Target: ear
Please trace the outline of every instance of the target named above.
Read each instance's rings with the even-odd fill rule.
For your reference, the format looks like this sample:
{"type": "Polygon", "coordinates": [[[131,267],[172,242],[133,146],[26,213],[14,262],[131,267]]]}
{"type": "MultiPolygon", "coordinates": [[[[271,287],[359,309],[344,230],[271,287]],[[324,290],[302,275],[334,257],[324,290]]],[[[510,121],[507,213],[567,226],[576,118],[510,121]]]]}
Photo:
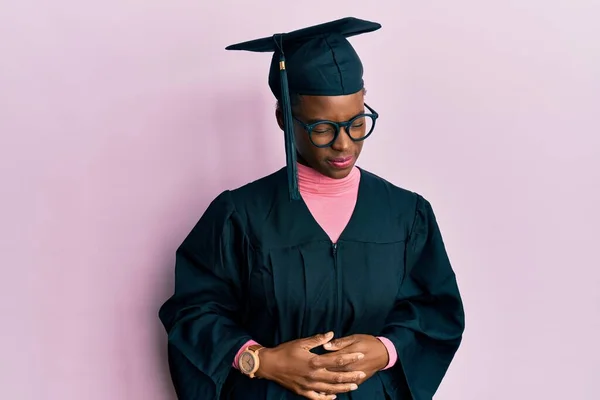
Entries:
{"type": "Polygon", "coordinates": [[[279,126],[282,131],[284,130],[284,122],[283,115],[280,108],[279,107],[276,109],[276,113],[275,113],[277,121],[279,126]]]}

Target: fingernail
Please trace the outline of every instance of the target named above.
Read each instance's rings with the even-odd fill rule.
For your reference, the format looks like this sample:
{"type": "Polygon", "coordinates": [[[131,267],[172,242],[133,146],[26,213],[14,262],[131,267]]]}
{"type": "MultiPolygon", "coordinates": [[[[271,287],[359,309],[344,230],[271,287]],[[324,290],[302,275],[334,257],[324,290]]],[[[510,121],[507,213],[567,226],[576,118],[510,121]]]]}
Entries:
{"type": "Polygon", "coordinates": [[[359,360],[360,360],[364,358],[364,354],[360,353],[359,353],[357,357],[359,360]]]}
{"type": "Polygon", "coordinates": [[[362,379],[366,377],[366,374],[364,372],[360,372],[359,375],[359,379],[362,379]]]}
{"type": "Polygon", "coordinates": [[[354,390],[358,389],[358,386],[355,384],[351,384],[350,387],[351,390],[354,390]]]}
{"type": "Polygon", "coordinates": [[[323,347],[327,348],[331,348],[332,346],[333,345],[329,342],[323,345],[325,346],[323,347]]]}

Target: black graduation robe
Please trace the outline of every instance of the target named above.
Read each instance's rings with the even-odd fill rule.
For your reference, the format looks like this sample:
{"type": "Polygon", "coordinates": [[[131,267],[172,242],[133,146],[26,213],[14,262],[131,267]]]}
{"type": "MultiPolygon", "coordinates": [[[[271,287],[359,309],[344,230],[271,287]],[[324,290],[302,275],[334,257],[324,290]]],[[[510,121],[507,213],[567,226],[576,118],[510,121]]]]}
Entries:
{"type": "Polygon", "coordinates": [[[338,337],[354,334],[380,335],[389,338],[397,348],[398,360],[394,367],[376,374],[351,393],[338,395],[338,399],[366,400],[381,399],[431,400],[460,344],[464,327],[463,306],[457,285],[431,205],[419,195],[397,187],[362,169],[357,202],[352,216],[337,243],[333,244],[313,217],[303,200],[289,202],[286,168],[238,189],[221,193],[211,204],[176,253],[175,293],[161,308],[159,315],[168,333],[169,361],[173,382],[180,400],[237,399],[303,399],[271,381],[248,378],[232,367],[235,354],[250,338],[269,348],[288,341],[331,331],[338,337]]]}

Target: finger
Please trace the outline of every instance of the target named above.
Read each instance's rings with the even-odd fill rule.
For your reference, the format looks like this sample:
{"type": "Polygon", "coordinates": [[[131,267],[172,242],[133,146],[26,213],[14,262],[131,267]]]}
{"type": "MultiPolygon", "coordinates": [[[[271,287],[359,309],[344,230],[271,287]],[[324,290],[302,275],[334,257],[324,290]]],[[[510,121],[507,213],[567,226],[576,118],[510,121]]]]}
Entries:
{"type": "Polygon", "coordinates": [[[355,342],[355,338],[352,334],[351,336],[349,336],[333,340],[324,344],[323,347],[327,350],[331,351],[335,351],[340,350],[347,347],[351,345],[355,342]]]}
{"type": "Polygon", "coordinates": [[[331,353],[313,357],[309,360],[309,364],[313,369],[317,369],[338,368],[345,367],[358,361],[364,359],[364,353],[343,353],[339,352],[337,353],[331,353]]]}
{"type": "MultiPolygon", "coordinates": [[[[311,383],[308,393],[312,392],[320,396],[329,396],[352,391],[358,389],[358,385],[354,383],[348,384],[329,384],[320,382],[316,382],[312,384],[311,383]]],[[[329,397],[316,397],[316,399],[323,399],[329,397]]]]}
{"type": "Polygon", "coordinates": [[[315,335],[306,339],[302,340],[302,347],[306,350],[311,350],[317,347],[322,346],[329,342],[333,338],[334,334],[333,332],[327,332],[329,333],[315,335]]]}
{"type": "Polygon", "coordinates": [[[314,391],[308,391],[308,392],[301,394],[308,399],[313,400],[333,400],[337,398],[338,397],[334,394],[319,393],[314,391]]]}
{"type": "Polygon", "coordinates": [[[356,370],[360,370],[362,364],[358,363],[354,363],[346,366],[338,367],[331,367],[327,368],[327,371],[336,372],[356,372],[356,370]]]}
{"type": "Polygon", "coordinates": [[[350,384],[354,383],[357,384],[361,382],[367,375],[362,371],[334,372],[327,370],[316,370],[309,379],[314,382],[333,384],[350,384]]]}

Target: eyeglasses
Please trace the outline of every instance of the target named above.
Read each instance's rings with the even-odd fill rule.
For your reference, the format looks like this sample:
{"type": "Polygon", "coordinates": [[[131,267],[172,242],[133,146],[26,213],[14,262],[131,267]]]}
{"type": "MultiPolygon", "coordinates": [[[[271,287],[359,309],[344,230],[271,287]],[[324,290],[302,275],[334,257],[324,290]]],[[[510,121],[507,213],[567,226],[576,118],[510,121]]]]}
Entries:
{"type": "Polygon", "coordinates": [[[300,124],[307,132],[310,140],[313,145],[319,148],[330,147],[337,139],[342,128],[344,128],[349,137],[356,142],[362,141],[371,135],[375,127],[375,124],[379,114],[365,103],[364,105],[370,113],[363,113],[355,116],[347,122],[337,122],[326,120],[322,120],[307,124],[300,120],[294,116],[294,120],[300,124]]]}

